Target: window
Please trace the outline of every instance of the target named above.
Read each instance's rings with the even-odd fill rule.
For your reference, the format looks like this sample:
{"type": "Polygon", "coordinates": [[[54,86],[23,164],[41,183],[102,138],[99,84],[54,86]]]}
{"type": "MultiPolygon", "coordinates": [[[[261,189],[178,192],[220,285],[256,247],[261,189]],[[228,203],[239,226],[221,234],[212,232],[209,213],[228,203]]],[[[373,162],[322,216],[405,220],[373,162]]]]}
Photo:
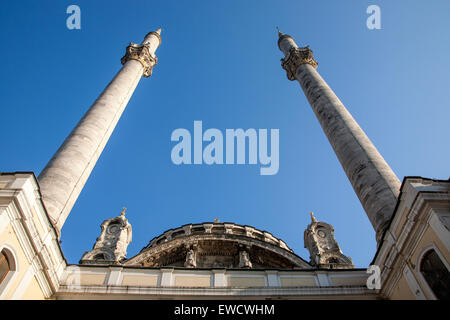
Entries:
{"type": "Polygon", "coordinates": [[[17,272],[18,268],[16,255],[14,250],[11,246],[4,244],[0,249],[0,300],[3,298],[7,291],[7,288],[11,285],[13,278],[17,277],[17,272]]]}
{"type": "Polygon", "coordinates": [[[94,260],[106,260],[105,257],[106,256],[102,253],[98,253],[100,254],[96,254],[93,259],[94,260]]]}
{"type": "Polygon", "coordinates": [[[6,251],[5,253],[4,250],[0,252],[0,284],[2,283],[7,276],[11,269],[10,263],[6,254],[6,251]]]}
{"type": "Polygon", "coordinates": [[[420,266],[420,271],[423,276],[436,297],[437,299],[446,300],[450,300],[450,272],[444,264],[435,250],[431,249],[425,253],[421,261],[420,266]]]}
{"type": "Polygon", "coordinates": [[[329,258],[328,261],[328,263],[333,264],[334,263],[335,264],[339,263],[338,259],[336,258],[329,258]]]}

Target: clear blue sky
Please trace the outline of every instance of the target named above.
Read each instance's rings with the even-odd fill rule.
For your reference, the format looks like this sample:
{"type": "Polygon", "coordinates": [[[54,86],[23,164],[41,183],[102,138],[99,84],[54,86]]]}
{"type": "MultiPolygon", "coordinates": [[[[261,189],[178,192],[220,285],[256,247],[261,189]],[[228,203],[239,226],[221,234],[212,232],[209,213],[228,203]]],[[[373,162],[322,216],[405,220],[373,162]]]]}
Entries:
{"type": "Polygon", "coordinates": [[[119,215],[123,206],[128,207],[127,216],[133,228],[133,240],[128,249],[128,257],[134,256],[155,236],[184,224],[211,221],[215,218],[266,230],[281,238],[299,255],[308,260],[310,256],[303,246],[303,233],[309,221],[309,211],[314,211],[317,218],[334,225],[336,237],[344,253],[352,258],[357,267],[367,267],[375,253],[374,232],[335,155],[297,82],[288,81],[280,65],[281,52],[277,48],[276,26],[294,37],[299,45],[309,45],[319,63],[318,70],[349,110],[399,177],[416,175],[441,179],[449,178],[450,139],[450,31],[450,1],[87,1],[9,1],[1,4],[0,31],[2,71],[0,78],[1,107],[0,112],[0,171],[34,171],[37,176],[71,130],[120,68],[120,60],[129,42],[140,42],[147,32],[162,27],[162,43],[157,52],[159,60],[151,78],[143,78],[62,230],[62,249],[69,263],[77,263],[84,252],[90,250],[99,234],[101,221],[119,215]],[[193,129],[193,120],[202,120],[204,128],[233,129],[263,128],[280,130],[280,167],[277,176],[260,176],[259,165],[175,166],[171,161],[171,132],[177,128],[193,129]],[[65,9],[73,3],[81,7],[81,30],[67,30],[65,9]],[[368,30],[366,8],[373,3],[381,7],[381,30],[368,30]]]}

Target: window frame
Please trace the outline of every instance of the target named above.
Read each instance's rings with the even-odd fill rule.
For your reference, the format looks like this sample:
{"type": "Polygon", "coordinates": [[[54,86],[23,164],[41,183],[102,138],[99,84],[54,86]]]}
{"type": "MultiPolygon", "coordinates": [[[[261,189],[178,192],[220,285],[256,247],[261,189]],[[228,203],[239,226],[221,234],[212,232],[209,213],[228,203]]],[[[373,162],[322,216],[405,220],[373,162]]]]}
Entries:
{"type": "Polygon", "coordinates": [[[4,299],[4,298],[8,292],[10,287],[14,281],[14,280],[18,274],[19,266],[17,255],[14,249],[11,245],[5,243],[0,246],[0,251],[7,256],[8,261],[10,269],[0,284],[0,299],[4,299]]]}
{"type": "Polygon", "coordinates": [[[427,281],[423,275],[420,269],[421,264],[424,257],[430,250],[434,250],[437,254],[441,261],[445,266],[450,273],[450,266],[434,242],[422,248],[420,253],[417,258],[414,268],[415,273],[418,279],[420,284],[424,290],[432,299],[437,300],[438,300],[433,291],[429,285],[427,281]]]}
{"type": "Polygon", "coordinates": [[[0,284],[3,283],[4,280],[11,271],[11,266],[9,261],[8,256],[6,252],[3,251],[5,250],[0,250],[0,262],[1,264],[3,259],[6,263],[8,267],[7,266],[7,270],[3,277],[0,278],[0,284]]]}

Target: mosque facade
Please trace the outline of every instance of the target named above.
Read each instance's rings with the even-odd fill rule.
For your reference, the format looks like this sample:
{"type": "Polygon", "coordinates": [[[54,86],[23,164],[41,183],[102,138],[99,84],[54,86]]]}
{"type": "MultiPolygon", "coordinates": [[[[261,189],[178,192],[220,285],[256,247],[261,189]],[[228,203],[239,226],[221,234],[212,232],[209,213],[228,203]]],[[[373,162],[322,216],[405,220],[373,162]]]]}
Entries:
{"type": "Polygon", "coordinates": [[[156,51],[162,41],[160,29],[147,34],[140,44],[130,43],[121,61],[123,66],[79,122],[37,178],[33,172],[0,172],[0,299],[9,299],[450,299],[450,181],[407,176],[401,182],[349,112],[318,72],[318,64],[310,47],[299,47],[291,36],[278,32],[278,47],[284,56],[281,65],[289,80],[298,81],[376,233],[377,248],[370,269],[355,268],[352,261],[339,246],[332,226],[311,215],[311,221],[304,232],[304,244],[311,255],[306,259],[300,257],[281,239],[265,230],[259,230],[251,226],[219,221],[196,222],[176,227],[156,236],[135,256],[127,258],[127,246],[132,240],[132,227],[124,212],[101,223],[99,236],[75,265],[67,262],[60,247],[61,229],[141,78],[150,77],[157,62],[156,51]]]}

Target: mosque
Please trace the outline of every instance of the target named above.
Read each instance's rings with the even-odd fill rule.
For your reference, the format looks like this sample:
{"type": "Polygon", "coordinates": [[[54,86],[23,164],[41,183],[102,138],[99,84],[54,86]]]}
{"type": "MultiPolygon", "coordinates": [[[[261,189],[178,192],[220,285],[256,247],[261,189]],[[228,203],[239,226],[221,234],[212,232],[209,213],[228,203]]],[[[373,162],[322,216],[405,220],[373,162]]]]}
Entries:
{"type": "Polygon", "coordinates": [[[61,229],[93,169],[141,78],[150,76],[157,61],[156,51],[161,43],[161,29],[147,34],[141,44],[130,43],[121,61],[123,66],[79,122],[37,178],[33,172],[0,172],[0,299],[7,299],[432,299],[450,299],[450,181],[407,176],[401,182],[346,108],[317,71],[318,64],[310,47],[299,47],[291,36],[278,32],[278,47],[284,56],[280,63],[290,81],[298,81],[357,195],[376,233],[377,246],[370,269],[355,268],[350,257],[345,255],[334,236],[333,226],[319,220],[311,212],[311,221],[304,232],[304,244],[311,256],[306,259],[300,257],[281,239],[267,231],[231,222],[194,222],[168,230],[154,237],[136,256],[127,257],[127,247],[132,239],[132,228],[124,212],[101,223],[101,232],[92,249],[85,253],[78,264],[68,264],[60,247],[61,229]]]}

